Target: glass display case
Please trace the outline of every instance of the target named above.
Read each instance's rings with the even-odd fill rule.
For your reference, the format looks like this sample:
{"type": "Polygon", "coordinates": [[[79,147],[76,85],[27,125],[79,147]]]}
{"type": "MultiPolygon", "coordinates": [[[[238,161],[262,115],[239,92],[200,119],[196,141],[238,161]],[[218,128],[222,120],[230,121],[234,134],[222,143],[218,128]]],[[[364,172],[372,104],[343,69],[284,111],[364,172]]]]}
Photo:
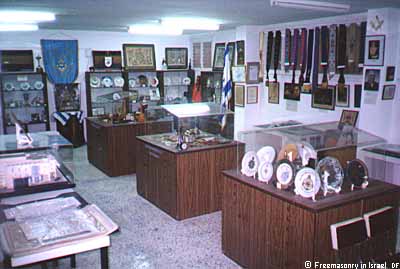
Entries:
{"type": "Polygon", "coordinates": [[[191,70],[169,70],[167,71],[159,71],[159,76],[162,83],[161,90],[164,104],[177,104],[188,103],[191,99],[191,91],[194,81],[194,72],[191,70]]]}
{"type": "Polygon", "coordinates": [[[211,72],[201,72],[201,81],[202,97],[202,101],[205,102],[214,102],[218,104],[220,104],[221,101],[222,83],[223,72],[213,71],[209,71],[211,72]]]}
{"type": "Polygon", "coordinates": [[[48,105],[47,86],[46,73],[40,73],[30,72],[28,73],[1,73],[0,76],[1,84],[2,114],[3,132],[6,134],[15,133],[15,128],[12,115],[24,123],[29,132],[36,132],[49,130],[49,118],[48,105]]]}

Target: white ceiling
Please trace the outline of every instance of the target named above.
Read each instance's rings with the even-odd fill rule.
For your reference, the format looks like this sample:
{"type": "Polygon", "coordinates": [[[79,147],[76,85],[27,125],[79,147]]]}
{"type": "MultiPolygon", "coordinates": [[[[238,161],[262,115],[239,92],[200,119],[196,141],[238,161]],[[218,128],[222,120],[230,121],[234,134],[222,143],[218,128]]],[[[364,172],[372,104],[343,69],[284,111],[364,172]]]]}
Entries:
{"type": "MultiPolygon", "coordinates": [[[[264,25],[315,18],[337,15],[337,13],[332,13],[275,7],[270,7],[270,0],[0,0],[0,9],[15,9],[49,11],[56,13],[56,22],[41,23],[39,28],[53,29],[95,30],[112,31],[126,31],[128,25],[136,23],[144,23],[158,20],[163,17],[186,16],[215,18],[224,21],[223,29],[228,29],[240,25],[264,25]]],[[[350,4],[352,9],[348,13],[364,12],[369,9],[387,7],[400,7],[400,0],[329,0],[330,2],[350,4]]]]}

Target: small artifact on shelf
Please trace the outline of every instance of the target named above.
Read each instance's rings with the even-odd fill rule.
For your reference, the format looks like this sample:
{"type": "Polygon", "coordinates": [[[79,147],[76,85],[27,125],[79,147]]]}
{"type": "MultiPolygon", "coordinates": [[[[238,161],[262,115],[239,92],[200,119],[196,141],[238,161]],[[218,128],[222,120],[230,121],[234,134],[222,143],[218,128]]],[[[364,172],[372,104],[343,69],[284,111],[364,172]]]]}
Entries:
{"type": "Polygon", "coordinates": [[[296,144],[286,144],[281,150],[278,155],[277,160],[279,161],[284,159],[288,159],[291,163],[292,162],[296,159],[298,155],[298,151],[297,146],[296,144]]]}
{"type": "Polygon", "coordinates": [[[340,163],[336,158],[330,157],[326,157],[321,160],[317,163],[316,171],[322,181],[322,188],[325,197],[329,193],[340,193],[342,184],[343,184],[344,174],[343,169],[340,163]]]}
{"type": "Polygon", "coordinates": [[[248,151],[244,156],[242,160],[242,164],[241,173],[249,177],[251,177],[255,178],[255,176],[258,171],[259,164],[260,162],[258,157],[255,151],[248,151]]]}
{"type": "Polygon", "coordinates": [[[276,170],[277,188],[280,189],[286,189],[293,184],[296,172],[296,169],[292,162],[288,159],[282,159],[277,163],[276,170]]]}
{"type": "Polygon", "coordinates": [[[273,175],[274,170],[273,165],[276,156],[276,152],[274,148],[270,146],[266,146],[261,148],[261,149],[257,151],[257,155],[259,159],[260,163],[258,170],[258,180],[262,182],[264,182],[268,184],[273,175]]]}
{"type": "Polygon", "coordinates": [[[296,174],[295,181],[295,187],[294,191],[296,194],[301,196],[305,198],[313,198],[311,199],[316,202],[315,197],[319,190],[321,186],[321,181],[319,176],[314,169],[307,167],[300,169],[300,171],[296,174]]]}
{"type": "Polygon", "coordinates": [[[368,169],[365,163],[362,161],[358,159],[354,159],[354,160],[347,162],[346,173],[346,178],[348,178],[352,183],[351,187],[351,191],[353,191],[355,187],[356,188],[360,188],[365,189],[368,185],[368,169]]]}

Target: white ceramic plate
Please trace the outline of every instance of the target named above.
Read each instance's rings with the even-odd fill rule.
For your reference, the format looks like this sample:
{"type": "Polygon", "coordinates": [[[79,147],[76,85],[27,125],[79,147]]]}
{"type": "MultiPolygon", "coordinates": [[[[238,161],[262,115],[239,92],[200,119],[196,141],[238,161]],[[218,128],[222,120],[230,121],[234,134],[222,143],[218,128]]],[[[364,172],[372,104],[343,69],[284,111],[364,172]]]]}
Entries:
{"type": "Polygon", "coordinates": [[[125,82],[123,78],[120,76],[118,76],[114,78],[114,83],[115,87],[122,87],[124,86],[124,82],[125,82]]]}
{"type": "Polygon", "coordinates": [[[111,77],[107,76],[106,76],[102,78],[101,83],[104,87],[108,88],[113,86],[113,81],[111,77]]]}
{"type": "Polygon", "coordinates": [[[259,162],[256,152],[252,151],[248,151],[244,156],[242,160],[242,167],[241,172],[245,175],[249,177],[254,177],[258,170],[259,162]]]}
{"type": "Polygon", "coordinates": [[[37,90],[42,90],[44,87],[44,83],[41,81],[36,81],[34,84],[34,88],[37,90]]]}
{"type": "Polygon", "coordinates": [[[188,77],[185,77],[182,82],[183,82],[184,85],[190,85],[191,81],[192,80],[188,77]]]}
{"type": "Polygon", "coordinates": [[[274,160],[276,156],[276,152],[274,148],[270,146],[266,146],[257,151],[257,155],[261,163],[265,162],[269,163],[273,163],[274,160]]]}
{"type": "Polygon", "coordinates": [[[306,168],[302,168],[297,174],[295,180],[295,193],[305,198],[310,198],[315,197],[315,196],[318,192],[321,186],[321,182],[319,176],[315,171],[314,169],[307,167],[306,168]]]}
{"type": "Polygon", "coordinates": [[[96,76],[92,76],[90,79],[90,86],[94,88],[100,87],[101,83],[100,79],[96,76]]]}
{"type": "Polygon", "coordinates": [[[270,180],[272,177],[274,171],[272,163],[266,162],[261,162],[258,169],[258,180],[262,182],[264,182],[268,184],[270,180]]]}
{"type": "Polygon", "coordinates": [[[288,160],[284,160],[277,166],[276,173],[276,177],[278,181],[281,185],[287,186],[291,184],[294,177],[295,172],[293,167],[288,160]]]}
{"type": "Polygon", "coordinates": [[[129,87],[132,88],[134,88],[136,85],[136,80],[134,78],[130,78],[128,82],[129,83],[129,87]]]}
{"type": "Polygon", "coordinates": [[[20,85],[20,89],[26,91],[28,91],[30,88],[30,84],[27,82],[22,82],[20,85]]]}
{"type": "Polygon", "coordinates": [[[150,81],[150,86],[153,87],[157,87],[159,83],[159,81],[157,77],[153,77],[150,81]]]}
{"type": "Polygon", "coordinates": [[[9,82],[5,82],[4,85],[5,92],[6,91],[12,91],[14,90],[14,86],[13,83],[9,82]]]}

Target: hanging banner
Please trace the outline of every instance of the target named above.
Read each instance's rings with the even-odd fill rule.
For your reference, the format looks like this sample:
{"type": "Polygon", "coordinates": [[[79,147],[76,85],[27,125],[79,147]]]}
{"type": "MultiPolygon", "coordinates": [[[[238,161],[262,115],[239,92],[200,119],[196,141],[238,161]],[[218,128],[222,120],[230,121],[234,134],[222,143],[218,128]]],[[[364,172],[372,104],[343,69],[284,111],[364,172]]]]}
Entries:
{"type": "Polygon", "coordinates": [[[78,73],[78,40],[46,40],[42,39],[41,43],[43,58],[44,67],[50,81],[54,84],[68,84],[72,83],[76,80],[78,73]]]}

